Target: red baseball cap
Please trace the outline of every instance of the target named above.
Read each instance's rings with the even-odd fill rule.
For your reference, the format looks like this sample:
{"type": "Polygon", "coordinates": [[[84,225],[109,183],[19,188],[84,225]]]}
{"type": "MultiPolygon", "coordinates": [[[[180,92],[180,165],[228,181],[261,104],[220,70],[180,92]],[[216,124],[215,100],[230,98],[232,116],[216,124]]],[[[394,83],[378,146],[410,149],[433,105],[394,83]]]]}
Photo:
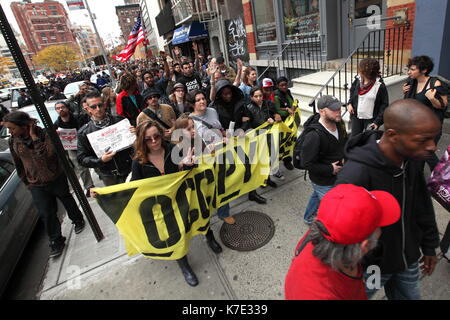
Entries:
{"type": "Polygon", "coordinates": [[[401,214],[401,210],[398,202],[390,193],[383,191],[369,191],[364,188],[349,184],[341,184],[326,193],[321,202],[316,220],[320,221],[325,227],[330,235],[322,233],[325,238],[332,242],[345,245],[358,244],[366,239],[379,227],[387,226],[393,224],[399,220],[401,214]]]}
{"type": "Polygon", "coordinates": [[[262,86],[263,88],[274,87],[274,83],[273,83],[272,79],[268,78],[264,78],[262,82],[262,86]]]}

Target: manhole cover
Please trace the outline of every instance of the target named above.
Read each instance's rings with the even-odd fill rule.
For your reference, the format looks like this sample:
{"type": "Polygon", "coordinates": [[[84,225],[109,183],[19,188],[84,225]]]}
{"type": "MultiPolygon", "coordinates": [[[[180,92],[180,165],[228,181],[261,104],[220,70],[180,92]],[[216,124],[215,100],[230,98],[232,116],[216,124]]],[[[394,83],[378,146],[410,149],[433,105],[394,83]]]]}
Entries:
{"type": "Polygon", "coordinates": [[[220,230],[220,236],[224,245],[231,249],[239,251],[251,251],[262,247],[271,240],[275,231],[274,221],[267,215],[263,213],[255,211],[247,211],[232,216],[236,219],[236,224],[232,225],[225,223],[224,222],[220,230]]]}

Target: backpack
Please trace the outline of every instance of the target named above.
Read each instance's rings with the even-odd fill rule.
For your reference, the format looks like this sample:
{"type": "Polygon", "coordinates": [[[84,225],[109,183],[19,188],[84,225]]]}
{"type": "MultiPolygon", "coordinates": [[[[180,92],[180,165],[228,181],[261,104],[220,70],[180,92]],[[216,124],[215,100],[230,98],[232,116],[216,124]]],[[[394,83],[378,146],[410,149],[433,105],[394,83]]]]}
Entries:
{"type": "Polygon", "coordinates": [[[319,132],[319,130],[313,126],[310,125],[318,123],[321,114],[317,113],[308,118],[308,119],[304,124],[304,129],[300,135],[297,139],[294,146],[293,155],[293,166],[298,169],[305,170],[304,164],[301,158],[301,152],[306,135],[310,132],[315,130],[315,131],[319,132]]]}

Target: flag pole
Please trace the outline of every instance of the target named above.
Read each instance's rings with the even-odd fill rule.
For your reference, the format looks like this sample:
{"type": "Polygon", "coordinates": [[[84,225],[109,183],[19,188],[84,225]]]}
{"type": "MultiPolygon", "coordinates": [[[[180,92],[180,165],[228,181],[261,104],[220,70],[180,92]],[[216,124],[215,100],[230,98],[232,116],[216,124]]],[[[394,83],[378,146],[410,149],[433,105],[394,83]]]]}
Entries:
{"type": "Polygon", "coordinates": [[[102,52],[102,54],[107,65],[108,70],[110,74],[111,83],[113,87],[115,87],[116,83],[113,75],[109,60],[105,52],[104,46],[97,29],[96,25],[89,7],[88,0],[82,0],[85,2],[87,10],[95,31],[98,43],[102,52]]]}

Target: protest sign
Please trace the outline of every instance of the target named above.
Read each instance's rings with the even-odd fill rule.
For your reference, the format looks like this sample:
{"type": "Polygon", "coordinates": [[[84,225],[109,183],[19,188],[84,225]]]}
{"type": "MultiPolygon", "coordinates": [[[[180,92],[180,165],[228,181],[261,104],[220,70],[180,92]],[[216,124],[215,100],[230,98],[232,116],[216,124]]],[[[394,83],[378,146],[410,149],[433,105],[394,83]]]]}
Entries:
{"type": "Polygon", "coordinates": [[[87,137],[92,147],[98,158],[101,158],[103,154],[108,151],[112,151],[117,152],[127,148],[131,146],[134,142],[136,138],[135,134],[131,133],[129,129],[131,125],[128,119],[124,119],[124,120],[100,130],[91,133],[87,135],[87,137]]]}
{"type": "Polygon", "coordinates": [[[75,128],[71,129],[65,129],[59,128],[57,131],[58,134],[62,143],[64,150],[77,150],[77,131],[75,128]]]}

